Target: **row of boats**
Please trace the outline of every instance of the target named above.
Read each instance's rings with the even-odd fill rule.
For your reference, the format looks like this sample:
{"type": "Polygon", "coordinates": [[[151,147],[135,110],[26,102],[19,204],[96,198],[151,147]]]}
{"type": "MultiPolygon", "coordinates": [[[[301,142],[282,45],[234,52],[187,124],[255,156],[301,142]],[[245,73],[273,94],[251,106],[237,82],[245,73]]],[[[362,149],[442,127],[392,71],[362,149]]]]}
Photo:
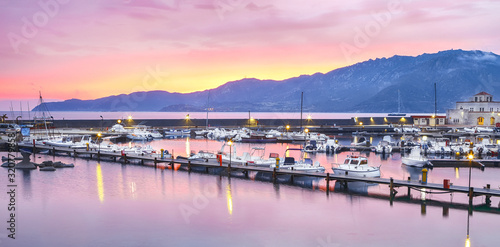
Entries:
{"type": "MultiPolygon", "coordinates": [[[[225,150],[228,144],[224,143],[219,152],[201,151],[188,157],[188,160],[205,162],[216,161],[222,163],[237,165],[244,165],[262,167],[310,172],[325,172],[326,168],[317,161],[314,163],[312,159],[308,158],[304,149],[300,148],[292,148],[286,149],[284,157],[280,159],[279,153],[270,153],[268,157],[265,157],[265,149],[261,147],[253,147],[250,152],[245,152],[239,156],[234,145],[228,153],[225,150]],[[291,151],[297,151],[301,153],[299,160],[288,155],[291,151]]],[[[360,155],[358,156],[351,155],[346,158],[343,164],[332,164],[331,168],[334,174],[364,177],[380,177],[380,166],[369,166],[367,158],[360,155]]]]}

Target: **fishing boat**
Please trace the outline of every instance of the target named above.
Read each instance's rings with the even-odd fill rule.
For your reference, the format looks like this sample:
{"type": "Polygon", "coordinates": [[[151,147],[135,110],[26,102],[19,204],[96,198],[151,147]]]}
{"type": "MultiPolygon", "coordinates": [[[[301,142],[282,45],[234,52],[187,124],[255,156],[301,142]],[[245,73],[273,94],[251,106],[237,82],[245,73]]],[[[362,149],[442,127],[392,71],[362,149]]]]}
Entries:
{"type": "Polygon", "coordinates": [[[335,175],[346,175],[360,177],[380,177],[380,166],[376,167],[368,165],[368,161],[366,157],[356,156],[347,156],[343,164],[332,164],[332,169],[335,175]]]}

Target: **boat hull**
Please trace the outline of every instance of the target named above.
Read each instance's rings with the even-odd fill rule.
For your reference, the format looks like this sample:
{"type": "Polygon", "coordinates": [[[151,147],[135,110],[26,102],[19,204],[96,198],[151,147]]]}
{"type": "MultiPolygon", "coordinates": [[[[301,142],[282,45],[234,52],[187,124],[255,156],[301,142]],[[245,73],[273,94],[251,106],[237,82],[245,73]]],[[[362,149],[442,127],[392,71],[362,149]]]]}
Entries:
{"type": "Polygon", "coordinates": [[[359,177],[380,177],[380,169],[368,170],[356,170],[348,169],[336,168],[332,168],[333,171],[335,175],[345,175],[359,177]]]}

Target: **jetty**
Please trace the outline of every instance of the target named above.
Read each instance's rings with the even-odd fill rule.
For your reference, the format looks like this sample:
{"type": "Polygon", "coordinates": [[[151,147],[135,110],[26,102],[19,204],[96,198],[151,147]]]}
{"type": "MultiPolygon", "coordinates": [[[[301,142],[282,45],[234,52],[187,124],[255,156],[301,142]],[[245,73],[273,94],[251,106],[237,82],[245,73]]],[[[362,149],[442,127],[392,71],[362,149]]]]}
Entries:
{"type": "MultiPolygon", "coordinates": [[[[212,169],[224,170],[227,171],[227,176],[231,176],[235,174],[248,177],[249,172],[258,172],[268,175],[273,182],[277,182],[280,176],[289,176],[291,180],[303,177],[314,178],[326,181],[326,193],[330,194],[330,182],[335,181],[340,182],[346,188],[349,182],[361,182],[373,184],[388,185],[391,201],[398,192],[397,188],[404,187],[408,189],[408,196],[410,193],[410,189],[423,190],[428,191],[432,190],[447,193],[460,193],[467,194],[469,198],[469,203],[472,207],[473,198],[479,196],[486,196],[486,202],[491,202],[490,197],[500,197],[500,190],[490,188],[489,184],[482,188],[454,185],[445,182],[441,184],[418,181],[406,180],[399,180],[391,178],[381,178],[359,177],[344,175],[337,175],[329,173],[323,173],[307,172],[292,170],[261,167],[220,163],[213,161],[192,161],[180,156],[169,158],[158,156],[161,154],[149,155],[147,154],[135,155],[126,154],[118,152],[102,152],[98,150],[75,149],[25,144],[19,143],[17,148],[30,149],[34,154],[38,151],[45,150],[49,151],[51,155],[66,154],[76,158],[81,157],[85,157],[98,160],[105,159],[112,161],[127,163],[134,159],[142,165],[175,169],[176,165],[179,167],[185,167],[189,173],[195,168],[203,170],[207,173],[212,169]]],[[[495,162],[492,166],[496,166],[495,162]]],[[[437,162],[435,160],[430,162],[437,162]]]]}

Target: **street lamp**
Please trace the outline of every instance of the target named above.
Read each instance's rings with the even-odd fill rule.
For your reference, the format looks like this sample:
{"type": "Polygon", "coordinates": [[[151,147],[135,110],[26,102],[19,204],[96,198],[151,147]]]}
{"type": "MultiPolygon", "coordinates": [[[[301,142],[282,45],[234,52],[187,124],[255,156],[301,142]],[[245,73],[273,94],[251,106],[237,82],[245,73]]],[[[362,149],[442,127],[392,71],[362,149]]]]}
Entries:
{"type": "Polygon", "coordinates": [[[190,117],[188,113],[185,117],[186,121],[186,123],[189,129],[189,123],[190,117]]]}
{"type": "Polygon", "coordinates": [[[474,157],[472,153],[472,152],[471,150],[468,156],[469,162],[469,183],[468,188],[469,186],[469,190],[470,192],[471,184],[471,173],[472,161],[474,157]]]}
{"type": "Polygon", "coordinates": [[[101,131],[103,131],[103,116],[102,115],[100,116],[101,120],[101,131]]]}

